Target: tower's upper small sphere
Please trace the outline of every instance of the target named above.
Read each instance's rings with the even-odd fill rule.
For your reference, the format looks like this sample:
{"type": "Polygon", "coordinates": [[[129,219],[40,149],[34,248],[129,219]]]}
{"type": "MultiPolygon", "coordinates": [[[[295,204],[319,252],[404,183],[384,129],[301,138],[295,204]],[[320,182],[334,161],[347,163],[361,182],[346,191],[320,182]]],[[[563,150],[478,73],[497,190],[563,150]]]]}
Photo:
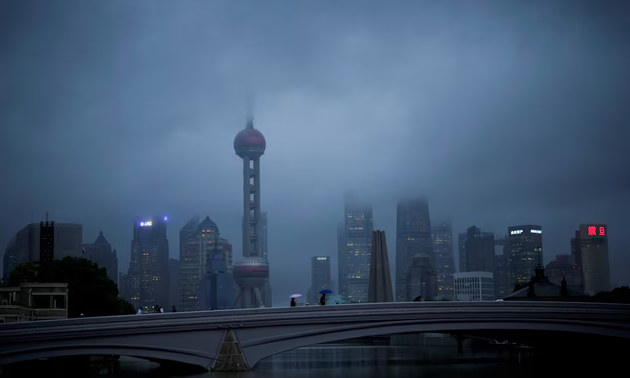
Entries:
{"type": "Polygon", "coordinates": [[[247,155],[256,155],[260,156],[264,153],[266,146],[266,141],[262,133],[256,129],[252,128],[246,128],[239,132],[236,136],[234,140],[234,147],[236,154],[240,156],[247,155]]]}

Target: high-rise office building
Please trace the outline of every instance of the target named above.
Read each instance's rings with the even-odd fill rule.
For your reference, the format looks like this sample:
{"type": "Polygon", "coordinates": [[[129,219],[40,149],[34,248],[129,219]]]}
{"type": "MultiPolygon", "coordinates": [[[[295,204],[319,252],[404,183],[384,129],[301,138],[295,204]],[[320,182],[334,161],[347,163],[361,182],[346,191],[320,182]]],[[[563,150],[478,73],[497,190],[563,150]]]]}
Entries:
{"type": "Polygon", "coordinates": [[[329,256],[316,256],[311,258],[311,284],[307,301],[313,304],[319,303],[319,291],[326,289],[330,289],[331,279],[331,266],[330,262],[331,260],[329,256]]]}
{"type": "Polygon", "coordinates": [[[494,291],[493,272],[460,272],[454,274],[454,282],[455,300],[460,301],[490,301],[494,300],[494,291]]]}
{"type": "Polygon", "coordinates": [[[201,250],[201,245],[197,231],[199,224],[199,216],[193,216],[184,226],[179,233],[179,262],[179,283],[180,299],[176,305],[180,311],[196,311],[200,309],[199,302],[199,293],[200,283],[203,277],[205,270],[205,265],[201,250]]]}
{"type": "MultiPolygon", "coordinates": [[[[407,291],[409,284],[407,281],[408,275],[408,269],[416,255],[423,254],[429,258],[429,263],[431,267],[435,267],[435,259],[429,214],[428,202],[424,199],[407,200],[399,201],[397,205],[396,256],[396,301],[406,301],[409,296],[407,291]]],[[[432,293],[433,298],[438,293],[432,293]]]]}
{"type": "MultiPolygon", "coordinates": [[[[133,296],[131,281],[131,275],[128,273],[120,273],[119,276],[118,285],[119,293],[119,297],[131,303],[131,299],[133,296]]],[[[138,308],[133,307],[138,311],[138,308]]]]}
{"type": "Polygon", "coordinates": [[[138,220],[134,223],[133,238],[131,245],[131,260],[129,273],[131,277],[131,296],[130,301],[134,308],[149,311],[156,305],[165,306],[169,303],[169,247],[166,230],[167,222],[167,217],[154,217],[149,219],[138,220]]]}
{"type": "Polygon", "coordinates": [[[17,260],[16,239],[16,235],[13,235],[6,247],[3,260],[3,278],[8,279],[11,273],[15,268],[18,264],[17,260]]]}
{"type": "Polygon", "coordinates": [[[370,266],[370,257],[372,238],[373,225],[372,212],[372,207],[353,194],[347,194],[345,200],[344,243],[344,247],[339,259],[338,264],[344,264],[343,271],[343,276],[340,276],[340,295],[347,297],[348,303],[366,303],[368,299],[369,278],[370,266]]]}
{"type": "Polygon", "coordinates": [[[51,263],[54,259],[54,222],[49,222],[47,213],[45,222],[40,222],[40,248],[39,263],[51,263]]]}
{"type": "Polygon", "coordinates": [[[568,289],[581,293],[583,293],[582,282],[582,275],[581,268],[572,263],[573,260],[571,255],[556,255],[555,260],[548,263],[545,269],[545,274],[547,275],[549,282],[553,283],[559,286],[562,286],[562,281],[564,278],[568,289]]]}
{"type": "Polygon", "coordinates": [[[169,260],[169,279],[171,283],[169,290],[169,302],[164,306],[169,306],[169,310],[171,306],[178,306],[180,299],[180,295],[179,266],[179,260],[171,258],[169,260]]]}
{"type": "Polygon", "coordinates": [[[83,248],[85,252],[84,257],[99,265],[98,266],[107,270],[107,275],[114,283],[118,284],[118,260],[116,250],[112,250],[111,245],[104,236],[103,232],[101,230],[93,244],[84,244],[83,248]]]}
{"type": "Polygon", "coordinates": [[[507,250],[509,255],[510,275],[510,286],[513,288],[518,284],[522,285],[527,284],[534,275],[536,266],[542,266],[543,262],[542,233],[542,226],[532,225],[523,225],[521,226],[513,226],[508,228],[508,233],[507,250]]]}
{"type": "Polygon", "coordinates": [[[179,290],[179,311],[192,311],[214,309],[224,309],[233,308],[233,275],[231,271],[232,259],[232,245],[225,239],[220,237],[218,226],[208,216],[199,224],[199,217],[194,215],[180,231],[179,290]]]}
{"type": "Polygon", "coordinates": [[[202,278],[200,285],[199,296],[200,309],[226,309],[233,308],[233,273],[228,271],[228,255],[231,250],[231,246],[227,240],[220,237],[220,233],[216,224],[207,216],[204,221],[198,226],[197,235],[201,244],[202,278]]]}
{"type": "Polygon", "coordinates": [[[581,262],[584,292],[588,295],[594,295],[602,291],[607,291],[611,290],[610,275],[610,267],[608,251],[608,227],[603,224],[581,224],[579,228],[579,252],[575,259],[581,262]]]}
{"type": "Polygon", "coordinates": [[[428,255],[422,253],[415,255],[407,271],[406,285],[407,284],[405,301],[412,301],[419,296],[425,300],[433,300],[437,289],[437,275],[430,263],[430,259],[428,255]]]}
{"type": "MultiPolygon", "coordinates": [[[[18,265],[25,262],[39,262],[41,250],[41,223],[32,223],[27,225],[13,236],[6,248],[4,258],[4,267],[3,271],[6,277],[18,265]]],[[[61,259],[67,256],[78,257],[82,256],[82,224],[60,223],[55,222],[54,226],[52,239],[53,243],[54,259],[61,259]]],[[[43,261],[50,261],[49,256],[43,261]]],[[[50,251],[50,246],[44,250],[50,251]]],[[[51,240],[50,237],[45,240],[51,240]]]]}
{"type": "Polygon", "coordinates": [[[262,218],[261,214],[260,159],[266,148],[266,141],[262,133],[253,127],[253,118],[249,118],[246,128],[239,132],[234,139],[234,146],[235,152],[243,161],[243,203],[242,252],[243,259],[234,265],[234,277],[239,289],[236,301],[241,308],[264,307],[268,302],[266,297],[269,280],[269,264],[262,257],[261,229],[262,218]]]}
{"type": "Polygon", "coordinates": [[[494,273],[495,297],[498,298],[502,298],[512,293],[513,289],[510,285],[510,277],[509,258],[507,236],[502,238],[495,238],[495,249],[494,264],[495,268],[494,273]],[[500,253],[496,253],[497,246],[501,249],[500,253]]]}
{"type": "Polygon", "coordinates": [[[432,232],[433,248],[435,256],[435,267],[437,286],[437,296],[449,299],[453,299],[453,280],[454,266],[453,249],[452,230],[451,223],[447,221],[442,221],[432,225],[432,232]]]}
{"type": "Polygon", "coordinates": [[[460,251],[465,250],[463,261],[460,260],[460,272],[473,271],[481,271],[494,273],[495,267],[495,247],[494,234],[490,232],[482,232],[477,226],[470,226],[464,235],[460,234],[459,241],[465,245],[460,245],[460,251]],[[461,270],[463,265],[465,270],[461,270]]]}
{"type": "Polygon", "coordinates": [[[337,289],[337,293],[343,296],[347,296],[347,273],[349,257],[347,252],[347,248],[345,240],[345,223],[340,221],[337,225],[337,262],[338,268],[337,289]]]}

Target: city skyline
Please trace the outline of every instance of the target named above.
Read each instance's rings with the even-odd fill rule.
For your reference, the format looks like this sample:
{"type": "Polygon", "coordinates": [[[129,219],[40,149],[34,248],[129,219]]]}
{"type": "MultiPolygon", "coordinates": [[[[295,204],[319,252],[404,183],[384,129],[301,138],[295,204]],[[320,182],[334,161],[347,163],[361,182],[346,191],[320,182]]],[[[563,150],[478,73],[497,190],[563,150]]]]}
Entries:
{"type": "Polygon", "coordinates": [[[255,97],[256,125],[270,141],[262,169],[263,210],[270,212],[268,245],[275,302],[282,305],[294,286],[307,291],[308,257],[325,254],[336,258],[336,224],[343,210],[343,192],[363,189],[372,201],[374,229],[386,230],[391,263],[395,265],[396,201],[409,196],[424,195],[431,203],[431,219],[451,219],[454,235],[473,225],[503,237],[509,225],[534,224],[543,226],[544,265],[560,254],[569,254],[569,241],[579,224],[607,224],[611,231],[608,246],[613,285],[629,285],[630,254],[621,233],[630,227],[630,186],[624,178],[629,116],[623,98],[630,98],[630,57],[623,36],[629,26],[619,5],[602,6],[594,13],[590,6],[571,6],[566,2],[457,9],[454,5],[407,2],[394,7],[342,2],[333,11],[313,2],[287,4],[282,14],[258,2],[247,7],[209,2],[152,8],[148,13],[141,4],[122,12],[111,1],[95,6],[82,2],[30,6],[15,1],[0,13],[3,40],[0,101],[0,249],[27,223],[43,221],[48,210],[53,221],[83,224],[83,241],[91,242],[101,230],[118,253],[120,272],[128,268],[133,219],[154,214],[168,215],[175,227],[167,228],[170,256],[177,259],[178,231],[194,213],[207,214],[221,226],[222,236],[233,242],[235,257],[241,254],[242,161],[235,157],[230,142],[243,125],[249,98],[255,97]],[[112,14],[121,15],[120,23],[112,21],[112,14]]]}

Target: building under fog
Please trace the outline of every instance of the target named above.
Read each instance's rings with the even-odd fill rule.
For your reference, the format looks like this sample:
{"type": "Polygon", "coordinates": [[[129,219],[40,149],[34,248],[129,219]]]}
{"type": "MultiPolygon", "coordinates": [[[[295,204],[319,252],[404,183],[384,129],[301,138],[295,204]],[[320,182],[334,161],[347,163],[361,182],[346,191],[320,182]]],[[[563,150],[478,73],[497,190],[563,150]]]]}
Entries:
{"type": "Polygon", "coordinates": [[[106,239],[102,231],[100,231],[98,236],[94,242],[90,244],[84,244],[83,248],[85,252],[83,257],[88,259],[97,264],[101,268],[106,268],[108,277],[115,283],[118,284],[118,259],[116,250],[112,250],[111,244],[106,239]]]}
{"type": "Polygon", "coordinates": [[[340,275],[339,278],[340,295],[347,297],[348,303],[364,303],[368,301],[368,296],[370,265],[370,260],[373,228],[372,209],[371,205],[361,200],[352,194],[347,194],[345,200],[343,245],[339,252],[338,262],[340,275]]]}
{"type": "Polygon", "coordinates": [[[453,299],[453,279],[454,267],[453,248],[452,231],[451,222],[443,221],[432,225],[432,235],[433,247],[435,258],[435,267],[437,286],[437,296],[449,299],[453,299]]]}
{"type": "MultiPolygon", "coordinates": [[[[26,262],[39,262],[40,260],[42,227],[42,223],[31,223],[26,226],[15,234],[10,240],[5,250],[3,272],[6,278],[17,265],[26,262]]],[[[44,248],[45,253],[52,253],[54,259],[61,259],[67,256],[78,257],[82,255],[82,225],[71,223],[60,223],[54,222],[54,227],[50,230],[54,233],[44,240],[52,240],[52,251],[49,245],[45,242],[48,246],[44,248]]]]}
{"type": "MultiPolygon", "coordinates": [[[[409,284],[408,279],[409,266],[411,265],[415,256],[419,254],[425,255],[429,260],[429,266],[435,268],[435,259],[429,214],[428,202],[424,199],[411,199],[397,202],[396,254],[396,292],[395,297],[396,301],[406,301],[411,295],[408,291],[409,284]]],[[[430,285],[429,286],[436,291],[429,295],[434,298],[437,294],[437,287],[430,285]]]]}
{"type": "Polygon", "coordinates": [[[151,311],[154,305],[158,305],[163,307],[168,305],[170,284],[169,275],[169,246],[167,238],[167,217],[154,217],[139,220],[134,223],[133,232],[133,239],[131,243],[131,257],[129,273],[131,290],[129,300],[133,307],[145,311],[151,311]]]}

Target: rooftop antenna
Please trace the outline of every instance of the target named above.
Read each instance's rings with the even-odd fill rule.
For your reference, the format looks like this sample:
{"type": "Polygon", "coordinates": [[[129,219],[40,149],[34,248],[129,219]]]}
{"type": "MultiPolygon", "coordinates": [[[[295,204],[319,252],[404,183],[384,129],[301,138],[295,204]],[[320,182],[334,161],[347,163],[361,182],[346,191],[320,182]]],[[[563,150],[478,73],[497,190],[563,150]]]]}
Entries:
{"type": "Polygon", "coordinates": [[[248,129],[252,129],[253,127],[253,121],[254,107],[255,97],[253,93],[248,94],[247,105],[247,114],[246,116],[247,120],[247,124],[246,128],[248,129]]]}

